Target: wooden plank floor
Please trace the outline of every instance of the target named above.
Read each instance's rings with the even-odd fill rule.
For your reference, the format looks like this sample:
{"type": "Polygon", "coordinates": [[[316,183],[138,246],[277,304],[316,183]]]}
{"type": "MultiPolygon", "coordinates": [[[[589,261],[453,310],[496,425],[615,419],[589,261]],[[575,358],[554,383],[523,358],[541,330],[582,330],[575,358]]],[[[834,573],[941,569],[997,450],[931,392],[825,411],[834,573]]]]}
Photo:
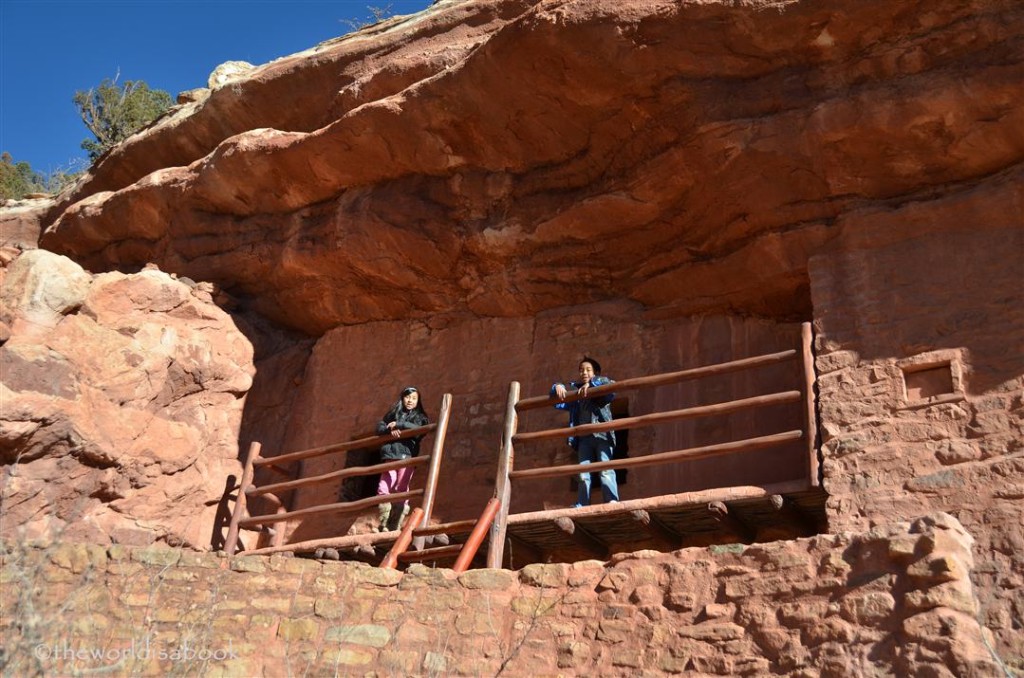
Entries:
{"type": "Polygon", "coordinates": [[[820,489],[796,483],[777,486],[729,488],[641,499],[577,508],[565,508],[509,515],[507,528],[509,557],[505,565],[519,568],[530,562],[571,562],[588,559],[606,559],[615,554],[648,549],[669,551],[690,546],[733,543],[748,543],[806,536],[826,531],[824,504],[827,495],[820,489]]]}
{"type": "MultiPolygon", "coordinates": [[[[508,515],[505,567],[517,569],[536,562],[572,562],[591,559],[605,560],[615,554],[650,549],[667,552],[681,548],[714,544],[749,543],[801,537],[826,532],[825,492],[806,483],[798,482],[761,487],[747,486],[684,493],[575,508],[562,508],[508,515]]],[[[239,555],[264,555],[283,551],[309,557],[328,550],[329,559],[354,560],[378,565],[399,536],[398,531],[341,536],[249,551],[239,555]]],[[[473,521],[461,521],[415,531],[419,545],[399,560],[402,566],[419,561],[429,566],[450,567],[458,554],[458,548],[472,529],[473,521]],[[435,538],[440,531],[448,533],[448,545],[435,538]]],[[[487,545],[485,541],[472,566],[483,567],[487,545]]]]}

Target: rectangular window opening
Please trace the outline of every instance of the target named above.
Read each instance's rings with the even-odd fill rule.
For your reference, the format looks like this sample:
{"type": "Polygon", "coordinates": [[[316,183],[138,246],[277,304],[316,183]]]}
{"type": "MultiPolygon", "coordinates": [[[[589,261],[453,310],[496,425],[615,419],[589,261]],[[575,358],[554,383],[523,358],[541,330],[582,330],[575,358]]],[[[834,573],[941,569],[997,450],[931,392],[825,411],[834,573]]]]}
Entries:
{"type": "Polygon", "coordinates": [[[951,364],[947,363],[909,371],[905,367],[903,372],[907,402],[919,401],[938,396],[955,393],[954,383],[951,364]]]}

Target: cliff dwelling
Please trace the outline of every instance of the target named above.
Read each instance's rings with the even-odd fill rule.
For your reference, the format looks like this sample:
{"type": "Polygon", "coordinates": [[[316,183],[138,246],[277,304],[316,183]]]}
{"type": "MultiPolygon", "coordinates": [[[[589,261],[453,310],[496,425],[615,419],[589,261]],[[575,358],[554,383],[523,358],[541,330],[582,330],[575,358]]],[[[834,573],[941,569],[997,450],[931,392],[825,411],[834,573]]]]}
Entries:
{"type": "Polygon", "coordinates": [[[1024,199],[1024,8],[1014,2],[680,2],[672,0],[441,0],[417,15],[399,16],[190,91],[170,112],[99,159],[76,185],[53,197],[4,204],[1,224],[0,359],[4,655],[10,675],[65,675],[90,667],[31,647],[124,647],[142,632],[153,647],[179,647],[186,637],[212,651],[202,666],[135,653],[121,665],[127,675],[183,670],[199,675],[851,675],[1024,676],[1024,199]],[[577,454],[566,442],[566,412],[553,408],[552,384],[573,380],[584,355],[599,359],[615,393],[618,502],[604,501],[595,475],[592,505],[575,508],[578,492],[577,454]],[[408,495],[421,523],[396,567],[378,568],[400,531],[377,532],[376,474],[379,420],[414,385],[431,422],[408,495]],[[451,563],[493,497],[500,505],[464,572],[451,563]],[[328,480],[260,494],[258,487],[322,476],[328,480]],[[341,445],[341,453],[294,456],[341,445]]]}

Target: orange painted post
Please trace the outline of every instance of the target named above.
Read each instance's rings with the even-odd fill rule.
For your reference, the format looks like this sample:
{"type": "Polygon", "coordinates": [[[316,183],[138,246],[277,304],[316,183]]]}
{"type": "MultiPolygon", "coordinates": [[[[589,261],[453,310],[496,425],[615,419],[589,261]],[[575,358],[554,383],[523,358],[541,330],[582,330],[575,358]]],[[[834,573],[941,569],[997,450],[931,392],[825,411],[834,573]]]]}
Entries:
{"type": "Polygon", "coordinates": [[[424,516],[424,511],[420,508],[413,509],[401,531],[398,538],[387,555],[381,563],[380,567],[386,569],[396,569],[399,555],[405,552],[412,540],[412,533],[418,527],[424,516]]]}
{"type": "Polygon", "coordinates": [[[488,502],[476,525],[465,543],[453,567],[454,572],[460,573],[467,570],[488,531],[501,504],[497,498],[492,497],[488,502]]]}
{"type": "Polygon", "coordinates": [[[246,490],[252,481],[254,470],[254,462],[259,455],[262,445],[256,441],[252,441],[243,464],[243,468],[237,492],[236,502],[233,511],[225,543],[225,551],[229,556],[234,554],[237,548],[239,528],[239,523],[246,507],[246,490]]]}
{"type": "Polygon", "coordinates": [[[500,502],[499,512],[492,525],[487,560],[487,567],[498,569],[502,567],[505,540],[511,492],[511,473],[514,467],[514,451],[512,439],[516,432],[518,421],[516,406],[519,399],[520,389],[520,382],[512,381],[509,388],[504,426],[499,455],[494,497],[500,502]]]}
{"type": "Polygon", "coordinates": [[[816,406],[816,399],[814,390],[815,380],[815,374],[813,348],[813,331],[811,323],[806,322],[801,324],[801,360],[803,376],[802,383],[804,406],[804,412],[803,416],[808,458],[808,469],[810,485],[815,488],[820,485],[819,472],[816,406]]]}

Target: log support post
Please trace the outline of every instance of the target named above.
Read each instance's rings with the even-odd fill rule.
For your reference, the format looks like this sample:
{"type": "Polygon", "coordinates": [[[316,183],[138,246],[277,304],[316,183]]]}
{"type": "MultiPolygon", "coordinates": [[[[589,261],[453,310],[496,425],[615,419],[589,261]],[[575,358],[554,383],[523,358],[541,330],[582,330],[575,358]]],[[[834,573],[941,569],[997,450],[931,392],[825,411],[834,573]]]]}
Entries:
{"type": "Polygon", "coordinates": [[[228,556],[234,555],[237,549],[240,523],[246,508],[246,491],[252,482],[254,473],[254,462],[259,456],[261,446],[259,442],[253,441],[248,449],[238,487],[236,500],[225,542],[225,551],[228,556]]]}
{"type": "Polygon", "coordinates": [[[502,567],[509,509],[511,501],[511,474],[514,469],[514,450],[512,440],[517,428],[518,422],[516,404],[519,400],[520,388],[519,382],[511,381],[509,388],[503,432],[500,449],[494,497],[499,501],[499,508],[491,527],[490,539],[487,558],[487,568],[499,569],[502,567]]]}

